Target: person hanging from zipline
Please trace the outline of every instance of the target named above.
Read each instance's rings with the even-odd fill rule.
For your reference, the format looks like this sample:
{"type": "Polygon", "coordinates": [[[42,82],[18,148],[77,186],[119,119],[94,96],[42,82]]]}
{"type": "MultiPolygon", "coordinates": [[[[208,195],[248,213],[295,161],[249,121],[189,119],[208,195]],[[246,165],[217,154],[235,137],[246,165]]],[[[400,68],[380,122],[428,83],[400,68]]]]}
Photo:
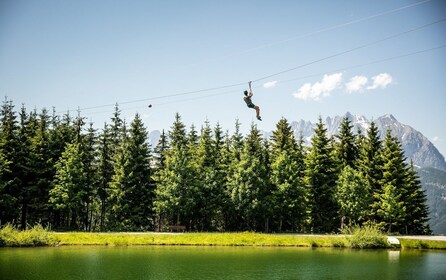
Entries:
{"type": "Polygon", "coordinates": [[[257,119],[261,121],[262,120],[260,116],[260,110],[259,106],[256,106],[256,105],[252,103],[251,97],[253,96],[252,90],[251,86],[252,82],[251,80],[249,83],[249,93],[246,89],[244,92],[245,97],[243,98],[247,105],[247,107],[255,109],[256,113],[256,115],[257,119]]]}

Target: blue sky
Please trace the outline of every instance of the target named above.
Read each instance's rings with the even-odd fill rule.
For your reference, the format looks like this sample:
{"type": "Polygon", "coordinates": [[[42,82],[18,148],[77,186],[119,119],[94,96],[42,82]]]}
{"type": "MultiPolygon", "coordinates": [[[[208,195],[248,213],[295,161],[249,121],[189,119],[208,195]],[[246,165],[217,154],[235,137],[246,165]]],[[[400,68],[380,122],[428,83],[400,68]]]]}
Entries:
{"type": "Polygon", "coordinates": [[[242,130],[246,132],[254,121],[260,130],[271,131],[282,116],[291,121],[303,119],[315,122],[320,117],[343,115],[348,111],[371,119],[390,113],[400,121],[422,131],[446,156],[446,90],[446,21],[438,21],[446,18],[446,0],[419,1],[355,1],[145,1],[111,1],[1,0],[0,5],[0,94],[13,100],[18,108],[23,102],[29,110],[54,107],[60,113],[81,108],[82,114],[99,127],[110,120],[115,102],[120,103],[123,117],[130,121],[136,112],[142,116],[149,130],[170,128],[176,111],[180,113],[185,124],[200,126],[208,119],[213,127],[218,121],[224,129],[233,130],[236,118],[242,123],[242,130]],[[250,79],[254,81],[254,103],[260,106],[263,122],[256,121],[254,111],[247,108],[242,99],[242,93],[250,79]],[[211,88],[221,88],[210,91],[200,91],[211,88]],[[148,103],[154,104],[151,109],[147,108],[148,103]]]}

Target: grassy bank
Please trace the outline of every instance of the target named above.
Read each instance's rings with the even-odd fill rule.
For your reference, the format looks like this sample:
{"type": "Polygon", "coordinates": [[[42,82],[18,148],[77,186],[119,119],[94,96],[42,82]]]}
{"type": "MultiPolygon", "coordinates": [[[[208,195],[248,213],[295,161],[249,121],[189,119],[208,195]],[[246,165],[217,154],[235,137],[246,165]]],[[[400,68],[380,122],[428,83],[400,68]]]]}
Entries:
{"type": "MultiPolygon", "coordinates": [[[[388,248],[387,239],[383,234],[373,228],[355,228],[351,229],[344,235],[279,235],[248,232],[238,233],[193,233],[171,234],[145,233],[92,233],[74,232],[58,233],[50,232],[39,226],[33,228],[25,231],[20,231],[8,225],[0,229],[0,246],[20,247],[27,246],[51,246],[74,245],[95,245],[118,246],[145,245],[182,245],[205,246],[285,246],[308,247],[329,247],[352,248],[388,248]]],[[[442,241],[401,239],[401,248],[430,249],[446,249],[446,242],[442,241]]]]}
{"type": "Polygon", "coordinates": [[[407,238],[399,238],[399,240],[401,244],[401,248],[406,249],[439,249],[446,250],[446,241],[430,240],[409,239],[407,238]]]}
{"type": "Polygon", "coordinates": [[[60,241],[54,233],[50,232],[45,229],[40,225],[35,225],[32,229],[23,231],[18,230],[14,227],[8,224],[0,229],[0,247],[6,246],[11,247],[23,247],[46,246],[52,246],[57,245],[60,241]]]}
{"type": "Polygon", "coordinates": [[[147,233],[143,234],[121,233],[71,233],[57,234],[60,241],[60,245],[112,245],[116,246],[129,245],[188,245],[211,246],[290,246],[313,247],[347,247],[347,240],[345,237],[329,236],[305,236],[275,235],[247,232],[242,233],[195,233],[173,234],[161,234],[147,233]]]}

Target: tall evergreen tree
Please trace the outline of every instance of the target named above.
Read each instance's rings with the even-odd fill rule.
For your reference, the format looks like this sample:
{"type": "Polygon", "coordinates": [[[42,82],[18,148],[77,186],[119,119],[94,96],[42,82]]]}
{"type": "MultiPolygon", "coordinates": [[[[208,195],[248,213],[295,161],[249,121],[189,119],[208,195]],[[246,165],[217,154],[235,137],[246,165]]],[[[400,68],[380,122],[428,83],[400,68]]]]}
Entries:
{"type": "Polygon", "coordinates": [[[66,148],[58,162],[56,164],[56,175],[54,179],[54,186],[49,193],[49,201],[55,208],[61,210],[62,226],[68,227],[75,230],[81,229],[78,218],[81,214],[83,207],[85,195],[85,184],[86,176],[83,164],[83,159],[81,153],[80,143],[74,142],[76,143],[67,144],[66,148]]]}
{"type": "Polygon", "coordinates": [[[264,230],[264,222],[266,221],[265,208],[268,207],[266,199],[267,199],[269,180],[264,155],[264,149],[259,130],[253,124],[249,133],[244,143],[243,150],[241,154],[240,160],[234,173],[228,182],[231,193],[231,199],[239,216],[240,224],[238,230],[264,230]]]}
{"type": "Polygon", "coordinates": [[[429,209],[428,208],[426,195],[421,186],[421,182],[414,168],[413,163],[411,165],[407,172],[407,196],[405,201],[406,211],[406,218],[404,222],[406,229],[404,233],[407,234],[431,234],[431,231],[428,222],[429,209]]]}
{"type": "Polygon", "coordinates": [[[240,156],[242,152],[244,144],[244,138],[240,131],[240,128],[241,124],[237,118],[235,126],[235,131],[231,139],[231,148],[232,158],[236,161],[240,161],[240,156]]]}
{"type": "Polygon", "coordinates": [[[11,214],[9,214],[14,207],[15,198],[7,191],[7,182],[5,182],[6,174],[10,172],[9,167],[10,162],[7,161],[4,155],[2,150],[0,150],[0,218],[1,218],[0,222],[2,222],[2,223],[7,221],[6,218],[11,214]]]}
{"type": "Polygon", "coordinates": [[[129,135],[128,139],[124,138],[120,151],[117,155],[115,170],[112,180],[111,186],[113,190],[113,195],[116,196],[116,203],[113,207],[113,210],[117,229],[122,230],[147,230],[152,228],[153,222],[153,214],[152,210],[153,206],[154,188],[154,184],[152,180],[152,172],[150,164],[151,160],[150,147],[148,143],[148,134],[139,115],[136,114],[129,131],[129,135]]]}
{"type": "Polygon", "coordinates": [[[165,168],[159,171],[156,195],[155,208],[162,225],[168,224],[185,225],[190,228],[193,217],[193,212],[195,208],[195,203],[193,199],[194,187],[196,179],[194,176],[195,169],[193,163],[190,159],[190,151],[187,146],[189,142],[184,123],[182,123],[180,115],[177,113],[175,116],[175,120],[169,132],[170,148],[166,154],[165,164],[165,168]]]}
{"type": "Polygon", "coordinates": [[[196,170],[197,170],[199,180],[197,189],[195,195],[197,206],[197,211],[199,216],[200,230],[210,230],[213,219],[214,219],[216,207],[219,207],[215,203],[218,195],[216,187],[214,184],[215,158],[213,154],[212,131],[208,121],[206,121],[204,127],[202,127],[196,152],[193,152],[193,158],[196,158],[197,162],[196,170]]]}
{"type": "Polygon", "coordinates": [[[112,153],[113,145],[111,137],[111,133],[110,129],[106,123],[104,123],[104,127],[99,137],[98,158],[98,187],[97,192],[100,202],[100,218],[99,227],[101,231],[106,230],[106,217],[109,212],[110,208],[108,204],[109,196],[109,184],[112,180],[113,173],[113,162],[112,153]]]}
{"type": "Polygon", "coordinates": [[[378,218],[377,213],[378,207],[380,203],[379,196],[382,192],[382,186],[381,182],[383,173],[382,168],[382,142],[380,139],[378,130],[374,121],[372,121],[367,131],[367,136],[363,139],[359,159],[358,169],[362,173],[372,194],[373,199],[370,206],[369,220],[377,221],[378,218]]]}
{"type": "Polygon", "coordinates": [[[157,171],[164,168],[165,166],[165,161],[166,153],[169,148],[169,144],[168,141],[167,136],[164,130],[162,130],[158,143],[154,150],[154,155],[155,171],[157,171]]]}
{"type": "Polygon", "coordinates": [[[336,145],[336,152],[342,168],[346,166],[354,167],[358,152],[357,153],[356,138],[352,130],[353,126],[347,116],[343,118],[341,123],[339,132],[336,136],[339,141],[336,145]]]}
{"type": "Polygon", "coordinates": [[[116,103],[114,108],[114,112],[113,115],[111,119],[112,122],[110,128],[110,132],[111,140],[113,144],[112,156],[114,156],[114,150],[118,150],[121,145],[121,142],[124,136],[123,134],[124,122],[121,117],[121,112],[117,103],[116,103]]]}
{"type": "Polygon", "coordinates": [[[51,210],[48,203],[49,197],[49,191],[52,185],[54,173],[53,172],[53,164],[51,155],[48,151],[50,146],[49,135],[50,118],[46,109],[43,109],[38,116],[37,124],[35,133],[31,139],[30,154],[31,179],[30,183],[31,193],[31,200],[29,206],[33,215],[30,214],[30,218],[35,222],[48,223],[51,210]]]}
{"type": "Polygon", "coordinates": [[[338,224],[337,214],[338,206],[335,198],[336,182],[338,176],[337,165],[334,156],[334,151],[333,146],[330,140],[327,136],[327,130],[320,117],[314,131],[314,135],[311,141],[312,145],[306,158],[306,183],[309,188],[310,214],[310,226],[313,232],[332,232],[337,228],[338,224]]]}
{"type": "Polygon", "coordinates": [[[86,178],[85,179],[85,185],[84,196],[81,200],[85,203],[83,211],[83,222],[84,230],[91,231],[92,227],[93,219],[97,219],[98,216],[100,220],[100,213],[98,213],[98,205],[96,197],[99,187],[98,166],[97,139],[96,130],[93,126],[93,123],[90,123],[87,133],[83,136],[81,144],[81,151],[86,178]]]}
{"type": "Polygon", "coordinates": [[[211,229],[224,230],[226,225],[225,218],[225,214],[229,205],[229,198],[226,194],[228,172],[228,168],[230,163],[229,150],[221,127],[218,123],[214,129],[214,137],[212,143],[212,151],[211,153],[214,158],[214,167],[211,171],[210,181],[212,184],[213,200],[211,204],[214,209],[213,213],[211,229]]]}
{"type": "MultiPolygon", "coordinates": [[[[32,224],[35,221],[28,221],[28,215],[30,211],[29,206],[33,193],[31,181],[32,181],[31,158],[31,141],[37,129],[37,121],[34,113],[28,114],[23,104],[20,114],[20,124],[17,138],[18,142],[17,157],[17,161],[16,163],[18,167],[17,174],[19,185],[19,192],[17,198],[20,202],[20,208],[21,212],[20,221],[20,228],[25,230],[29,222],[32,224]]],[[[31,213],[32,216],[35,213],[31,213]]]]}
{"type": "Polygon", "coordinates": [[[397,139],[392,137],[390,129],[388,129],[383,144],[383,151],[381,155],[382,159],[382,178],[380,182],[383,187],[383,191],[374,195],[379,199],[377,204],[373,207],[378,210],[379,221],[390,229],[393,224],[395,230],[400,231],[405,214],[402,210],[404,207],[404,198],[407,194],[406,185],[406,167],[404,153],[397,139]],[[401,207],[400,212],[396,208],[391,211],[387,209],[381,209],[387,207],[401,207]]]}
{"type": "Polygon", "coordinates": [[[271,180],[274,189],[273,194],[274,215],[275,219],[278,223],[277,227],[279,231],[302,230],[304,222],[306,205],[306,197],[302,171],[301,160],[303,160],[299,154],[298,147],[293,135],[292,130],[286,119],[282,118],[277,124],[272,136],[271,153],[272,162],[271,165],[272,172],[271,180]]]}
{"type": "Polygon", "coordinates": [[[17,121],[17,116],[12,101],[5,98],[0,109],[0,150],[4,157],[4,162],[8,162],[8,168],[4,170],[2,179],[0,180],[4,183],[4,187],[0,196],[8,199],[2,201],[0,208],[0,218],[3,224],[4,223],[16,221],[19,216],[19,204],[20,202],[17,198],[20,191],[20,184],[18,175],[20,172],[20,166],[17,165],[18,161],[18,157],[17,153],[18,147],[17,135],[19,127],[17,121]]]}

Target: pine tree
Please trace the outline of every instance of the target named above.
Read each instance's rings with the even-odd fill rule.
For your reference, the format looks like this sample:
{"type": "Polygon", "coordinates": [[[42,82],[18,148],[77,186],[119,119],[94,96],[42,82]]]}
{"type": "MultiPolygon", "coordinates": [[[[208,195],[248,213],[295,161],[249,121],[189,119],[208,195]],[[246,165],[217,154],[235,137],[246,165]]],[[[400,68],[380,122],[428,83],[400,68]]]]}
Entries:
{"type": "Polygon", "coordinates": [[[232,158],[236,161],[240,161],[240,156],[242,152],[244,144],[244,141],[243,136],[240,131],[240,128],[241,124],[237,118],[235,126],[235,131],[231,139],[231,150],[232,158]]]}
{"type": "Polygon", "coordinates": [[[186,225],[190,228],[193,217],[193,212],[195,208],[195,203],[193,199],[194,185],[196,178],[194,178],[195,170],[193,163],[190,159],[190,151],[187,145],[190,143],[186,133],[185,125],[182,123],[180,115],[177,113],[175,116],[175,120],[169,132],[170,148],[166,153],[165,164],[165,168],[160,170],[157,177],[158,181],[156,192],[155,208],[160,221],[159,227],[162,228],[164,224],[186,225]]]}
{"type": "Polygon", "coordinates": [[[54,173],[53,172],[53,164],[51,155],[48,151],[50,146],[49,135],[50,118],[46,109],[43,109],[36,120],[35,132],[31,140],[30,153],[29,155],[30,159],[29,163],[31,180],[30,181],[30,196],[31,198],[29,206],[30,212],[30,219],[34,222],[46,223],[50,221],[49,218],[51,210],[48,203],[49,197],[49,191],[52,185],[54,173]]]}
{"type": "Polygon", "coordinates": [[[168,141],[167,136],[164,130],[162,130],[158,143],[154,150],[154,156],[155,172],[164,168],[165,166],[165,161],[166,153],[169,148],[169,144],[168,141]]]}
{"type": "Polygon", "coordinates": [[[18,157],[17,152],[18,148],[17,133],[19,128],[17,122],[17,116],[12,101],[5,98],[0,109],[0,150],[3,155],[5,163],[8,163],[2,175],[1,181],[5,184],[0,197],[7,198],[2,200],[2,204],[0,206],[0,218],[2,223],[11,223],[19,217],[19,202],[17,198],[20,191],[20,184],[18,175],[20,172],[20,166],[17,165],[18,161],[18,157]]]}
{"type": "Polygon", "coordinates": [[[362,174],[367,183],[367,188],[371,191],[372,199],[370,207],[369,220],[376,221],[378,218],[377,210],[380,203],[379,196],[382,192],[382,187],[381,183],[383,171],[382,170],[383,163],[382,162],[382,142],[379,137],[379,132],[374,122],[372,121],[367,131],[367,136],[363,139],[359,157],[358,169],[362,174]]]}
{"type": "Polygon", "coordinates": [[[62,220],[62,224],[71,228],[72,229],[79,229],[78,218],[82,209],[83,202],[82,199],[85,194],[85,182],[86,176],[82,159],[80,143],[73,143],[67,144],[66,148],[58,162],[56,164],[56,173],[54,181],[54,186],[49,193],[50,196],[49,201],[55,208],[61,210],[63,219],[62,220]]]}
{"type": "Polygon", "coordinates": [[[90,123],[89,127],[86,134],[82,137],[81,148],[81,152],[85,174],[85,184],[84,197],[81,199],[84,203],[84,207],[82,215],[83,220],[83,224],[84,230],[91,231],[92,227],[93,220],[98,216],[98,205],[96,195],[98,193],[99,183],[98,170],[98,166],[97,139],[96,130],[93,126],[93,123],[90,123]]]}
{"type": "Polygon", "coordinates": [[[197,163],[196,169],[199,180],[195,196],[195,200],[197,204],[197,211],[199,216],[200,230],[210,231],[212,222],[214,218],[216,207],[219,207],[215,203],[215,195],[219,196],[214,184],[215,158],[213,153],[212,132],[208,121],[206,121],[204,127],[202,127],[196,151],[192,157],[196,159],[197,163]]]}
{"type": "Polygon", "coordinates": [[[412,162],[410,167],[407,171],[407,193],[408,195],[405,201],[406,213],[406,218],[404,224],[406,228],[405,234],[432,234],[429,226],[428,221],[429,210],[427,204],[427,200],[425,192],[422,189],[420,180],[414,168],[413,164],[412,162]]]}
{"type": "Polygon", "coordinates": [[[278,231],[302,230],[305,215],[306,203],[306,199],[305,190],[302,173],[302,166],[299,166],[303,160],[302,155],[299,155],[298,147],[293,135],[292,130],[286,119],[282,118],[277,124],[276,129],[272,134],[271,155],[272,160],[271,167],[272,171],[271,176],[271,181],[274,187],[273,196],[273,200],[275,221],[278,222],[278,231]]]}
{"type": "Polygon", "coordinates": [[[337,216],[338,206],[335,198],[336,182],[338,176],[337,165],[334,156],[334,151],[333,146],[330,140],[327,136],[327,130],[320,117],[314,131],[314,135],[311,141],[312,145],[306,158],[306,183],[309,188],[310,216],[310,225],[313,232],[333,232],[337,227],[337,216]]]}
{"type": "Polygon", "coordinates": [[[341,123],[339,132],[336,136],[339,141],[336,145],[336,152],[342,168],[346,166],[354,167],[358,152],[357,151],[357,147],[355,142],[356,138],[352,131],[353,126],[348,118],[344,117],[341,123]]]}
{"type": "Polygon", "coordinates": [[[266,222],[267,215],[265,214],[266,207],[269,182],[269,177],[264,155],[264,149],[259,131],[256,126],[251,125],[251,129],[245,141],[242,153],[239,161],[234,172],[233,176],[228,183],[231,194],[231,199],[241,223],[238,230],[264,230],[264,226],[263,222],[266,222]]]}
{"type": "Polygon", "coordinates": [[[23,104],[20,113],[20,122],[19,129],[17,135],[18,146],[17,149],[17,161],[16,163],[18,167],[17,174],[17,181],[19,185],[19,192],[17,198],[19,200],[21,213],[20,218],[20,228],[24,230],[27,227],[28,221],[29,204],[31,199],[30,180],[30,154],[31,138],[33,137],[32,133],[34,133],[34,128],[31,128],[32,120],[31,122],[25,108],[23,104]]]}
{"type": "Polygon", "coordinates": [[[99,227],[102,232],[106,229],[106,218],[108,213],[109,207],[108,203],[109,197],[109,183],[111,182],[113,174],[113,160],[111,151],[113,148],[113,144],[111,138],[111,133],[108,125],[104,122],[104,127],[100,136],[99,137],[98,158],[98,188],[97,192],[100,202],[100,222],[99,227]]]}
{"type": "Polygon", "coordinates": [[[407,184],[407,167],[405,163],[405,159],[404,152],[398,140],[394,137],[392,137],[390,129],[388,129],[384,140],[382,156],[382,178],[380,182],[383,187],[382,193],[375,193],[375,195],[378,199],[378,204],[373,207],[378,210],[379,223],[385,228],[389,227],[389,233],[393,225],[393,230],[397,232],[403,232],[404,222],[406,215],[404,202],[406,197],[408,196],[407,184]],[[386,207],[391,208],[395,209],[386,209],[386,207]]]}
{"type": "Polygon", "coordinates": [[[6,176],[10,172],[9,168],[10,162],[6,160],[2,150],[0,150],[0,214],[1,220],[0,222],[4,222],[7,220],[4,218],[8,217],[8,216],[10,212],[14,207],[15,198],[9,193],[6,189],[8,185],[5,181],[6,176]]]}
{"type": "Polygon", "coordinates": [[[229,198],[226,194],[228,168],[230,163],[229,152],[229,147],[226,142],[220,125],[218,123],[214,129],[214,137],[212,143],[212,149],[211,153],[214,158],[214,167],[211,171],[211,177],[213,197],[212,206],[214,207],[211,229],[224,230],[226,225],[225,220],[225,213],[228,208],[229,198]]]}
{"type": "Polygon", "coordinates": [[[230,137],[227,132],[225,140],[225,145],[227,165],[226,180],[227,183],[225,187],[225,200],[228,202],[225,204],[224,215],[224,220],[225,228],[231,230],[239,230],[242,222],[240,213],[237,212],[236,207],[232,198],[233,184],[231,183],[234,179],[235,173],[237,172],[240,161],[241,155],[243,148],[244,142],[244,138],[240,131],[241,124],[237,118],[235,125],[235,131],[230,137]]]}
{"type": "Polygon", "coordinates": [[[153,211],[152,213],[154,190],[154,184],[152,180],[152,172],[150,164],[151,159],[150,148],[148,141],[148,134],[139,115],[136,114],[129,131],[129,137],[124,139],[121,146],[121,150],[116,154],[117,158],[115,168],[115,172],[112,178],[111,187],[113,191],[112,194],[115,198],[116,203],[113,207],[114,220],[116,223],[116,228],[120,230],[147,230],[152,228],[153,222],[153,211]]]}
{"type": "Polygon", "coordinates": [[[113,116],[111,119],[112,123],[110,127],[110,133],[112,144],[113,149],[112,150],[112,158],[114,155],[114,151],[119,149],[122,140],[124,136],[123,133],[124,122],[121,118],[121,112],[117,103],[115,105],[113,116]]]}

